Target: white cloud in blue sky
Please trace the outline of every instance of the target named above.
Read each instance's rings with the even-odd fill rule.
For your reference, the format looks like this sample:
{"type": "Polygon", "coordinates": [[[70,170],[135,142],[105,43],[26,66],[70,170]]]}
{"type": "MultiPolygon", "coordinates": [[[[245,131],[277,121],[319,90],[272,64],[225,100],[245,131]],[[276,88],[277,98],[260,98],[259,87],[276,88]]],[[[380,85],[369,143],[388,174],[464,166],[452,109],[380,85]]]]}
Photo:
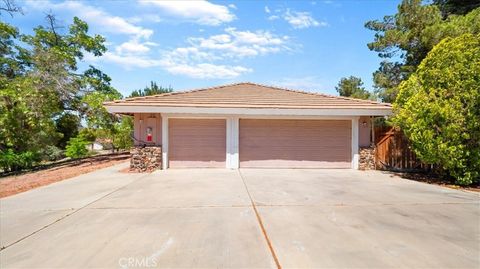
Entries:
{"type": "Polygon", "coordinates": [[[96,65],[112,77],[112,83],[125,94],[142,87],[152,79],[163,85],[170,85],[177,89],[194,88],[238,81],[250,81],[300,89],[325,91],[334,94],[334,86],[342,76],[355,75],[362,77],[367,87],[371,85],[371,74],[378,66],[379,60],[375,53],[368,51],[366,45],[374,35],[363,27],[365,21],[394,13],[397,3],[372,1],[352,2],[337,4],[331,1],[315,2],[243,2],[191,1],[152,1],[148,0],[116,1],[72,1],[52,0],[18,2],[25,11],[25,15],[6,20],[23,30],[30,33],[32,28],[44,23],[45,13],[52,11],[65,26],[71,22],[73,16],[77,16],[88,23],[92,34],[100,34],[106,36],[108,51],[101,57],[85,56],[85,64],[96,65]]]}
{"type": "Polygon", "coordinates": [[[309,12],[302,12],[292,11],[288,8],[284,15],[284,19],[291,25],[296,29],[300,29],[312,27],[317,27],[321,26],[323,27],[328,26],[328,23],[323,21],[318,21],[314,18],[312,16],[309,12]]]}
{"type": "Polygon", "coordinates": [[[142,5],[148,5],[159,9],[159,11],[163,11],[168,15],[178,20],[183,20],[200,24],[216,26],[233,21],[237,17],[229,9],[235,9],[234,5],[228,6],[210,3],[210,2],[201,0],[191,1],[174,1],[142,0],[137,1],[142,5]]]}

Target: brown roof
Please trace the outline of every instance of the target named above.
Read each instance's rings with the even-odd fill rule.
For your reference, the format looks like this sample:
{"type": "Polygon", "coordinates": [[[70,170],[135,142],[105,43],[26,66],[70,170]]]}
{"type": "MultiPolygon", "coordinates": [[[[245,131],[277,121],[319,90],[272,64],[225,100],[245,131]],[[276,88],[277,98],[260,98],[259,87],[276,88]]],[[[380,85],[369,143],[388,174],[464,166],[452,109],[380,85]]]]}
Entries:
{"type": "Polygon", "coordinates": [[[382,109],[391,110],[391,105],[387,103],[382,103],[369,100],[365,100],[315,93],[294,90],[245,82],[187,91],[180,91],[150,96],[129,98],[105,103],[108,106],[148,106],[171,107],[193,107],[216,108],[264,108],[323,109],[382,109]]]}

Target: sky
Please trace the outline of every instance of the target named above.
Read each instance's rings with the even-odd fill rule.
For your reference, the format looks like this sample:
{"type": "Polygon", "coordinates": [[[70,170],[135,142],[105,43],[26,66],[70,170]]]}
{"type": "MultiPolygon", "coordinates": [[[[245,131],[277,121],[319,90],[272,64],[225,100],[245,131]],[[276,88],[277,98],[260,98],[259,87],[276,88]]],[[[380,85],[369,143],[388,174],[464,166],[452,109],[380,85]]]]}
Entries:
{"type": "Polygon", "coordinates": [[[86,55],[80,67],[92,65],[100,69],[112,78],[112,85],[126,97],[134,90],[143,88],[153,81],[162,86],[170,86],[176,90],[184,90],[246,81],[263,84],[337,95],[335,88],[341,78],[352,75],[361,77],[367,90],[372,90],[372,74],[378,67],[381,60],[376,53],[368,49],[367,44],[373,40],[375,33],[363,27],[367,20],[381,19],[386,15],[395,14],[399,1],[383,0],[333,1],[329,0],[311,1],[145,1],[16,1],[17,5],[22,6],[24,15],[17,14],[12,18],[2,13],[2,19],[19,28],[22,33],[31,33],[34,27],[45,24],[45,14],[54,13],[60,26],[68,27],[76,16],[89,23],[89,34],[99,34],[105,37],[108,51],[101,57],[86,55]]]}

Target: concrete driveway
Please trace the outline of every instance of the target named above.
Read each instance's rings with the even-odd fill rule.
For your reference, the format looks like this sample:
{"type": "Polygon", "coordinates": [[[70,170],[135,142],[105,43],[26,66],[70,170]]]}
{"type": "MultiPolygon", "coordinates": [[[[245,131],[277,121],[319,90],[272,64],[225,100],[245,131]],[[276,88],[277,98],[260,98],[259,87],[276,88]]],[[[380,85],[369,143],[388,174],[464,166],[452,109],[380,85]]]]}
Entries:
{"type": "Polygon", "coordinates": [[[393,268],[480,268],[480,212],[479,195],[401,179],[375,171],[365,172],[348,170],[256,169],[231,170],[219,169],[194,169],[158,171],[151,174],[127,174],[118,172],[126,163],[0,200],[0,268],[7,268],[149,268],[224,267],[263,268],[268,267],[393,268]]]}

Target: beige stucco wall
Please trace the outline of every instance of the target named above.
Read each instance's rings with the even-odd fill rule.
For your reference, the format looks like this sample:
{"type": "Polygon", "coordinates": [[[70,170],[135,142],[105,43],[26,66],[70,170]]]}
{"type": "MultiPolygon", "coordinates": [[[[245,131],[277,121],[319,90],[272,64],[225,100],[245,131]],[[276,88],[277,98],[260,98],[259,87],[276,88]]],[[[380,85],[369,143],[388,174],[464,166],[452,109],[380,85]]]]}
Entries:
{"type": "Polygon", "coordinates": [[[136,139],[134,142],[135,145],[139,145],[144,144],[136,140],[147,141],[146,132],[147,127],[152,127],[153,131],[153,135],[152,139],[155,145],[161,145],[162,139],[161,134],[162,136],[162,131],[161,114],[145,113],[135,113],[134,116],[134,135],[136,139]]]}
{"type": "Polygon", "coordinates": [[[371,124],[370,117],[366,116],[362,116],[359,120],[359,147],[366,147],[370,146],[370,142],[371,124]],[[366,123],[365,125],[362,123],[366,123]]]}

